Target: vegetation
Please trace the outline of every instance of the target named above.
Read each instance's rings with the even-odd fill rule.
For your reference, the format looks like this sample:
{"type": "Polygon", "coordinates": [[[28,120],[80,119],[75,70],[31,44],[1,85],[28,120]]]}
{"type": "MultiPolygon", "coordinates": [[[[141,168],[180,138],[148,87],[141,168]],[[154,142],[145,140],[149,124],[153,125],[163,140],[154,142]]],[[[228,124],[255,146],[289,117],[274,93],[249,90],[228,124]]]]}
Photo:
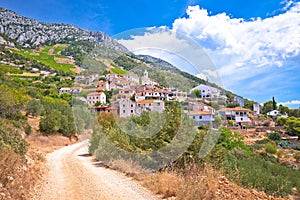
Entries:
{"type": "Polygon", "coordinates": [[[281,134],[277,132],[273,132],[275,133],[270,133],[268,136],[269,139],[275,141],[280,141],[281,139],[281,134]]]}
{"type": "Polygon", "coordinates": [[[300,118],[299,118],[292,116],[293,117],[283,118],[279,118],[276,120],[276,124],[280,126],[284,126],[286,128],[287,134],[294,136],[298,136],[298,139],[300,139],[300,118]]]}
{"type": "Polygon", "coordinates": [[[271,143],[267,143],[265,146],[265,149],[267,153],[271,154],[275,154],[277,151],[277,149],[275,145],[271,143]]]}
{"type": "Polygon", "coordinates": [[[72,73],[71,68],[74,68],[74,65],[70,64],[62,64],[58,63],[55,61],[55,57],[64,58],[68,58],[63,56],[56,54],[61,51],[66,47],[59,46],[59,47],[50,46],[46,46],[43,50],[35,51],[31,50],[25,51],[16,50],[12,50],[13,52],[21,55],[31,60],[34,60],[39,62],[45,65],[64,72],[72,73]],[[49,50],[51,49],[54,48],[53,55],[51,54],[49,54],[49,50]],[[58,50],[55,49],[59,48],[58,49],[58,50]]]}
{"type": "MultiPolygon", "coordinates": [[[[223,128],[219,129],[220,136],[215,145],[205,158],[198,157],[203,145],[210,141],[205,139],[209,132],[204,129],[199,131],[194,135],[194,139],[187,150],[174,162],[167,167],[166,170],[171,166],[173,171],[180,173],[194,164],[200,169],[203,168],[203,163],[209,163],[213,168],[224,172],[230,180],[248,188],[254,188],[265,191],[268,194],[279,196],[286,196],[292,193],[292,188],[296,187],[299,191],[300,180],[296,177],[300,177],[300,172],[291,168],[286,167],[277,162],[275,158],[266,154],[258,155],[252,152],[251,148],[247,146],[243,143],[243,138],[237,133],[233,133],[229,129],[223,128]]],[[[110,148],[107,152],[107,147],[103,142],[103,134],[109,137],[110,141],[120,148],[126,151],[144,153],[161,147],[166,142],[170,142],[177,133],[174,128],[168,126],[162,129],[167,131],[163,134],[150,140],[141,138],[137,140],[130,133],[125,136],[115,124],[114,120],[107,116],[103,117],[99,116],[99,122],[101,127],[102,133],[94,134],[91,140],[91,144],[89,148],[90,152],[95,154],[97,158],[103,161],[113,159],[128,159],[135,162],[139,161],[131,157],[127,157],[123,154],[119,152],[112,152],[110,148]]],[[[277,150],[275,144],[271,143],[269,138],[264,141],[266,152],[273,155],[277,150]]],[[[149,116],[145,113],[140,117],[135,117],[134,122],[142,126],[149,124],[149,116]]],[[[145,168],[145,160],[138,164],[145,168]]],[[[172,105],[169,111],[177,108],[172,105]]],[[[138,135],[144,135],[141,131],[138,135]]]]}
{"type": "Polygon", "coordinates": [[[65,136],[70,136],[76,133],[76,129],[73,116],[72,110],[71,108],[65,101],[61,100],[60,101],[52,99],[48,99],[50,100],[45,100],[42,102],[44,110],[44,115],[41,119],[40,124],[40,131],[47,135],[49,135],[59,133],[65,136]]]}
{"type": "Polygon", "coordinates": [[[126,71],[121,69],[122,68],[115,67],[110,69],[112,70],[111,71],[116,74],[126,74],[127,72],[126,71]]]}

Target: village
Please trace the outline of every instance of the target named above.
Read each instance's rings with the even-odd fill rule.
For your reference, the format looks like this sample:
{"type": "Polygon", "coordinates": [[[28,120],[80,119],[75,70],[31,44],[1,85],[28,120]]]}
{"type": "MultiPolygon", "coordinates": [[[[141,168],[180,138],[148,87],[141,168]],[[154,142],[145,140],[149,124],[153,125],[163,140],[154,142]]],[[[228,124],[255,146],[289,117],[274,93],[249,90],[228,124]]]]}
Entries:
{"type": "Polygon", "coordinates": [[[86,103],[92,112],[99,113],[108,112],[112,112],[122,118],[133,116],[140,116],[143,111],[156,112],[163,113],[166,101],[176,101],[180,102],[184,111],[190,119],[194,120],[195,127],[212,126],[216,127],[220,120],[222,125],[235,129],[247,130],[259,127],[267,127],[272,131],[275,127],[275,121],[278,116],[288,118],[286,113],[282,114],[277,110],[273,110],[267,113],[267,118],[262,117],[261,110],[261,105],[254,102],[252,110],[244,108],[244,98],[236,96],[228,103],[228,98],[220,89],[204,84],[199,85],[187,92],[180,91],[175,88],[170,88],[160,85],[154,80],[150,79],[146,69],[141,77],[133,73],[121,74],[108,73],[101,76],[97,74],[76,76],[75,80],[74,87],[70,88],[60,88],[59,95],[66,93],[73,95],[77,98],[86,103]],[[226,104],[232,102],[239,106],[231,107],[226,107],[226,104]],[[85,96],[79,95],[83,93],[87,94],[85,96]]]}

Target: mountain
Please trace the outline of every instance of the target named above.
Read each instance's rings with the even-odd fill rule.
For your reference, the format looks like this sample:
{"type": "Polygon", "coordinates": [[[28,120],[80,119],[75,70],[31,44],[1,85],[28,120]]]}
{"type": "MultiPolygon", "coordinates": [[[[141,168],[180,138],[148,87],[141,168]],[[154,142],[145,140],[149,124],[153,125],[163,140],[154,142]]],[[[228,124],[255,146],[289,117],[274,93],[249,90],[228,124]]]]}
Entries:
{"type": "MultiPolygon", "coordinates": [[[[221,88],[215,84],[206,81],[188,73],[180,70],[171,64],[161,59],[152,57],[147,55],[135,55],[122,45],[104,33],[86,30],[67,24],[45,23],[21,16],[14,12],[4,8],[0,8],[0,44],[15,47],[20,50],[13,52],[26,57],[26,59],[37,61],[37,65],[44,65],[37,68],[44,69],[48,67],[56,70],[60,75],[70,73],[70,66],[63,66],[59,63],[50,64],[55,57],[60,56],[71,57],[75,60],[75,64],[84,70],[83,73],[87,74],[96,73],[100,74],[105,72],[108,66],[112,66],[119,67],[137,74],[141,76],[146,68],[149,73],[149,77],[155,80],[160,84],[165,86],[177,88],[184,91],[188,91],[200,83],[209,85],[221,89],[231,100],[234,94],[221,88]],[[46,49],[55,49],[56,44],[68,44],[60,52],[61,55],[49,55],[49,52],[44,50],[37,50],[42,46],[46,46],[46,49]],[[43,56],[47,56],[47,62],[43,56]]],[[[6,58],[9,62],[14,63],[13,59],[9,59],[10,56],[7,52],[6,58]]],[[[23,58],[17,58],[22,60],[23,58]]]]}
{"type": "Polygon", "coordinates": [[[11,45],[19,45],[23,47],[36,47],[42,45],[48,45],[58,43],[69,43],[75,41],[81,41],[98,42],[102,43],[119,51],[128,52],[126,48],[104,33],[85,30],[79,28],[75,26],[67,24],[43,23],[37,21],[33,19],[27,18],[19,15],[14,12],[4,8],[0,8],[0,43],[11,45]]]}

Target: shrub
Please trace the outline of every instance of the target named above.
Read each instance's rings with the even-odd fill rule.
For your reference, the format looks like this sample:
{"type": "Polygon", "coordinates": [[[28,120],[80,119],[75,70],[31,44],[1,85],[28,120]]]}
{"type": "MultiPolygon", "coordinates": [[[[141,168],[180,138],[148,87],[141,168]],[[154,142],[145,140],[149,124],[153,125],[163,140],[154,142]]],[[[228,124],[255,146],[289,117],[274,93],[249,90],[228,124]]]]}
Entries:
{"type": "Polygon", "coordinates": [[[265,146],[265,149],[267,153],[274,154],[277,152],[277,149],[275,145],[271,143],[267,143],[265,146]]]}
{"type": "Polygon", "coordinates": [[[25,133],[26,135],[30,135],[32,131],[31,127],[28,123],[25,128],[25,133]]]}
{"type": "Polygon", "coordinates": [[[254,143],[259,144],[266,144],[270,142],[271,140],[269,138],[265,138],[262,140],[258,140],[254,143]]]}
{"type": "Polygon", "coordinates": [[[300,162],[300,153],[299,152],[295,154],[294,157],[299,164],[300,162]]]}
{"type": "Polygon", "coordinates": [[[281,140],[281,134],[277,132],[273,132],[275,133],[270,133],[268,137],[270,140],[277,141],[281,140]]]}

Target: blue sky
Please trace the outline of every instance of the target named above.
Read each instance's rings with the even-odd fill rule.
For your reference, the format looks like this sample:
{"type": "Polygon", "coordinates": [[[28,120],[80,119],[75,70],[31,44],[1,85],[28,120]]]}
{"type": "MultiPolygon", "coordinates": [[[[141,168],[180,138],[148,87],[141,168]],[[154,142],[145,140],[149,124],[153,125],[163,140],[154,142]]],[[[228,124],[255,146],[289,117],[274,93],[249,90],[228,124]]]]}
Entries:
{"type": "MultiPolygon", "coordinates": [[[[157,1],[143,0],[120,1],[112,0],[80,0],[68,1],[46,0],[42,1],[32,0],[1,0],[0,6],[10,9],[22,15],[44,22],[69,23],[90,30],[103,31],[112,36],[132,29],[144,27],[158,27],[165,26],[171,31],[183,34],[198,44],[210,59],[211,62],[201,63],[204,67],[206,63],[208,68],[196,66],[200,69],[196,74],[201,77],[206,77],[211,80],[221,81],[224,87],[236,93],[259,102],[265,102],[275,96],[278,102],[282,102],[291,107],[298,108],[300,104],[300,23],[300,1],[284,0],[266,0],[262,1],[254,0],[190,0],[186,1],[180,0],[161,0],[157,1]],[[213,66],[208,67],[212,62],[213,66]]],[[[149,34],[139,32],[139,36],[123,42],[130,49],[134,43],[143,41],[143,48],[149,46],[149,34]]],[[[185,64],[165,53],[161,53],[168,61],[173,61],[182,69],[189,71],[185,64]]],[[[179,57],[181,52],[184,57],[189,56],[181,51],[177,51],[169,47],[170,43],[165,43],[165,49],[175,51],[179,57]]],[[[161,34],[153,33],[150,38],[162,43],[161,34]]],[[[190,63],[199,65],[198,60],[187,59],[190,63]]],[[[154,51],[150,52],[149,47],[147,52],[145,49],[141,52],[155,55],[154,51]]]]}

